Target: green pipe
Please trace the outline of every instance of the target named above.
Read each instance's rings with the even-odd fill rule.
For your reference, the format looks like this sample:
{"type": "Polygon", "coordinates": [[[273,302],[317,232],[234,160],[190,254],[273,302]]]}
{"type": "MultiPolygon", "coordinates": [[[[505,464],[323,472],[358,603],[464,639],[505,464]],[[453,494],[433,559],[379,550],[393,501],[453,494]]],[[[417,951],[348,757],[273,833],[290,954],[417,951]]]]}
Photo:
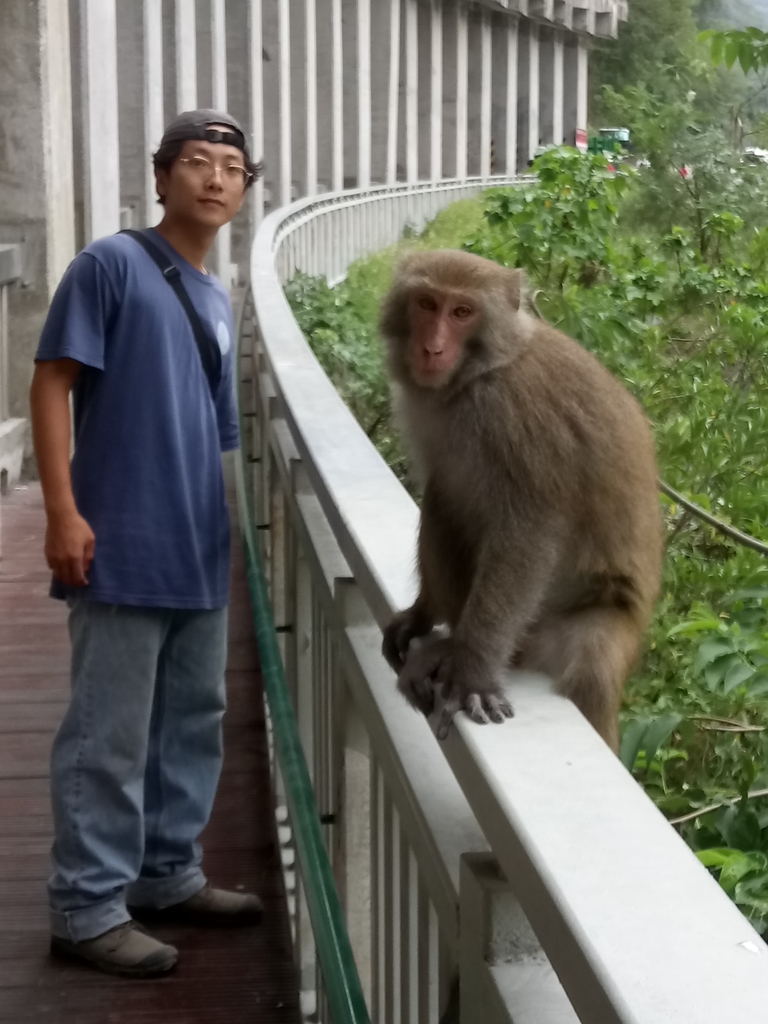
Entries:
{"type": "MultiPolygon", "coordinates": [[[[318,812],[283,669],[260,553],[254,539],[241,449],[236,458],[236,474],[239,517],[244,540],[248,586],[264,684],[273,728],[275,751],[285,789],[286,802],[294,835],[297,855],[326,995],[334,1024],[369,1024],[369,1018],[330,864],[323,840],[318,812]]],[[[238,386],[238,409],[242,428],[241,400],[238,386]]],[[[238,333],[238,368],[240,330],[238,333]]]]}

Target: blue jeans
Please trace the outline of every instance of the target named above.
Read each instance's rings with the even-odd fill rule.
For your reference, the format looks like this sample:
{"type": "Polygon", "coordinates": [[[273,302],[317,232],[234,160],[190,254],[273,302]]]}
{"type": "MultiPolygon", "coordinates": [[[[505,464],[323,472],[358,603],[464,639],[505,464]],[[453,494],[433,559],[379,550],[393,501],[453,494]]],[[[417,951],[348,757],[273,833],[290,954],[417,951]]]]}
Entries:
{"type": "Polygon", "coordinates": [[[222,765],[222,719],[225,709],[227,610],[188,611],[104,605],[79,596],[70,601],[69,629],[72,645],[72,700],[52,746],[51,787],[55,832],[49,893],[52,932],[57,936],[77,942],[92,938],[131,919],[125,903],[162,908],[187,899],[203,887],[202,852],[197,839],[209,819],[222,765]]]}

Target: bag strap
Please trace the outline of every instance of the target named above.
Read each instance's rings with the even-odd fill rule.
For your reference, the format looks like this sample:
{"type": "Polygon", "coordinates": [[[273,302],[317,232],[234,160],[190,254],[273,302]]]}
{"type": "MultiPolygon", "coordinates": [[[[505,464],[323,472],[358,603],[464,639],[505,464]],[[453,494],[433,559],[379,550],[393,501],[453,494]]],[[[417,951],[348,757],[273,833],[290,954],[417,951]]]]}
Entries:
{"type": "Polygon", "coordinates": [[[215,400],[221,375],[221,355],[218,345],[214,346],[190,298],[181,278],[181,273],[162,250],[141,231],[133,229],[124,229],[121,233],[127,234],[142,246],[158,267],[178,298],[188,318],[199,353],[203,368],[208,381],[212,396],[215,400]]]}

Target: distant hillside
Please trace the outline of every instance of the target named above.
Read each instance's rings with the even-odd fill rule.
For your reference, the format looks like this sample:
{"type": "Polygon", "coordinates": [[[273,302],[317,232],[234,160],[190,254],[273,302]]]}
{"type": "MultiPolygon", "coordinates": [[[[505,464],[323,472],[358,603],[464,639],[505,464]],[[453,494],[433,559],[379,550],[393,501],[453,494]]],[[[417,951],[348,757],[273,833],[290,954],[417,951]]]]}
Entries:
{"type": "Polygon", "coordinates": [[[768,0],[704,0],[700,5],[700,17],[703,22],[710,25],[737,27],[755,26],[768,30],[768,0]]]}

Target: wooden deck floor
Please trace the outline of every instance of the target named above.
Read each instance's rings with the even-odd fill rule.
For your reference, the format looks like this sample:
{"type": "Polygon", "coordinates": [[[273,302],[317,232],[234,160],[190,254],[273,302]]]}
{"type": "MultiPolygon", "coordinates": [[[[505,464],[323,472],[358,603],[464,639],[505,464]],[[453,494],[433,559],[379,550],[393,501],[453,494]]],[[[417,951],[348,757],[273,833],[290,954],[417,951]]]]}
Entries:
{"type": "Polygon", "coordinates": [[[51,740],[67,702],[69,650],[65,607],[47,597],[49,576],[43,560],[44,517],[39,486],[31,485],[4,498],[0,519],[2,546],[0,558],[0,1024],[289,1024],[300,1020],[297,990],[273,820],[261,694],[244,571],[237,534],[234,544],[224,772],[211,822],[203,838],[206,871],[213,884],[259,892],[266,905],[264,925],[241,930],[155,929],[158,936],[173,942],[180,950],[179,964],[171,974],[159,980],[116,980],[87,968],[50,958],[45,884],[51,835],[48,789],[48,765],[51,740]]]}

